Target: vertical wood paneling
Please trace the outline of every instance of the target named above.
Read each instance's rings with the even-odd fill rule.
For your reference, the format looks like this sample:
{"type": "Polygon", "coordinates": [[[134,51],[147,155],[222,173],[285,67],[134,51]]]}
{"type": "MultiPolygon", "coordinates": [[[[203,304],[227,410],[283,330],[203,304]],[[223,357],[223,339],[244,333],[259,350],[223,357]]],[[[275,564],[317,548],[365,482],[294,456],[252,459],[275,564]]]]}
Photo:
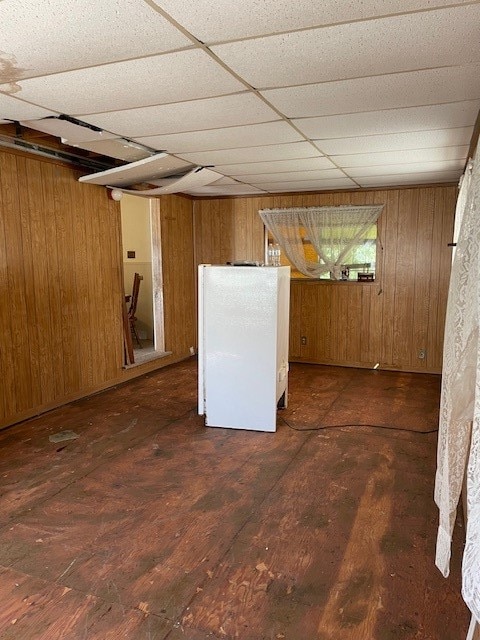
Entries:
{"type": "MultiPolygon", "coordinates": [[[[433,232],[434,249],[431,254],[431,287],[439,291],[440,283],[440,274],[441,262],[440,245],[442,238],[444,195],[440,190],[435,195],[435,214],[433,232]]],[[[433,365],[439,360],[435,348],[438,338],[436,318],[437,313],[436,309],[432,307],[432,311],[429,317],[429,324],[427,334],[427,338],[428,344],[427,349],[428,361],[433,365]]]]}
{"type": "Polygon", "coordinates": [[[364,340],[369,344],[369,349],[366,355],[366,359],[368,363],[379,363],[383,360],[381,356],[382,352],[383,341],[385,325],[382,313],[383,303],[381,285],[370,289],[370,309],[368,331],[368,339],[364,340]]]}
{"type": "Polygon", "coordinates": [[[122,311],[124,304],[122,275],[120,206],[109,198],[105,188],[78,183],[78,173],[71,168],[16,153],[0,152],[0,293],[3,302],[0,306],[0,427],[131,377],[189,355],[189,347],[195,344],[195,314],[192,209],[192,200],[171,195],[162,200],[165,206],[163,228],[165,249],[164,266],[168,281],[163,284],[166,307],[165,328],[171,357],[128,371],[123,368],[123,344],[122,311]]]}
{"type": "Polygon", "coordinates": [[[348,307],[343,329],[346,333],[346,339],[341,340],[346,344],[346,351],[345,358],[351,357],[354,362],[358,362],[362,360],[363,352],[368,353],[368,347],[365,349],[364,338],[362,331],[362,316],[369,317],[369,303],[363,307],[362,302],[363,297],[362,292],[364,288],[353,286],[349,286],[345,288],[348,307]]]}
{"type": "MultiPolygon", "coordinates": [[[[432,315],[432,321],[435,325],[434,340],[436,344],[443,342],[444,334],[445,316],[448,293],[448,289],[451,261],[452,254],[448,243],[452,242],[453,234],[453,226],[450,213],[455,206],[456,196],[456,191],[443,189],[438,195],[438,217],[441,218],[441,227],[439,235],[438,260],[438,290],[439,294],[436,306],[432,315]]],[[[434,350],[433,355],[433,365],[440,370],[442,365],[442,351],[434,350]]]]}
{"type": "Polygon", "coordinates": [[[196,319],[194,297],[195,289],[193,239],[193,225],[192,206],[189,200],[175,196],[163,196],[160,201],[162,244],[162,255],[164,286],[165,334],[166,350],[172,350],[175,346],[181,353],[188,354],[190,347],[196,345],[196,319]]]}
{"type": "Polygon", "coordinates": [[[302,294],[302,290],[293,283],[292,282],[290,297],[290,323],[289,346],[289,350],[290,358],[297,359],[301,358],[301,344],[300,339],[301,335],[301,323],[302,317],[301,312],[302,294]]]}
{"type": "Polygon", "coordinates": [[[199,212],[195,217],[195,235],[196,241],[195,246],[196,262],[200,264],[204,263],[221,264],[235,259],[235,237],[234,218],[232,208],[232,200],[211,200],[205,208],[202,201],[195,201],[194,210],[199,212]]]}
{"type": "MultiPolygon", "coordinates": [[[[103,285],[104,278],[111,282],[110,274],[105,272],[110,260],[108,238],[111,232],[110,228],[105,236],[102,227],[103,218],[108,217],[108,208],[104,202],[103,194],[89,189],[79,194],[79,206],[86,212],[82,219],[86,242],[85,247],[86,268],[85,275],[85,283],[89,283],[86,291],[80,282],[76,294],[83,311],[81,322],[85,327],[90,338],[88,347],[80,341],[79,347],[87,357],[90,350],[96,355],[95,366],[92,370],[92,383],[96,384],[107,375],[110,350],[108,343],[106,345],[105,327],[109,332],[112,315],[108,305],[113,293],[109,293],[105,299],[103,285]]],[[[88,377],[89,371],[87,367],[83,372],[88,377]]]]}
{"type": "MultiPolygon", "coordinates": [[[[38,211],[39,216],[40,234],[43,229],[45,234],[43,250],[47,257],[42,293],[48,300],[49,306],[48,311],[40,320],[42,335],[41,339],[48,345],[49,353],[49,366],[48,373],[53,377],[55,386],[46,397],[45,402],[49,402],[56,397],[62,397],[67,393],[65,381],[65,361],[63,349],[63,336],[64,314],[61,303],[59,282],[61,266],[58,259],[58,248],[55,212],[55,198],[59,196],[55,192],[55,180],[61,177],[56,166],[45,163],[40,165],[41,175],[41,182],[36,189],[34,184],[28,183],[28,189],[33,199],[42,195],[42,200],[32,204],[38,211]]],[[[28,159],[28,169],[34,161],[28,159]]]]}
{"type": "Polygon", "coordinates": [[[218,264],[234,261],[246,260],[264,262],[264,228],[258,213],[260,209],[274,205],[266,203],[264,198],[249,198],[247,199],[223,199],[203,201],[198,199],[194,204],[195,220],[195,255],[197,264],[207,263],[218,264]]]}
{"type": "Polygon", "coordinates": [[[263,261],[264,257],[263,224],[258,214],[260,208],[258,199],[235,199],[232,203],[232,208],[234,228],[234,260],[244,260],[263,261]]]}
{"type": "Polygon", "coordinates": [[[366,361],[373,366],[378,363],[382,362],[382,353],[384,332],[386,328],[383,313],[384,292],[383,288],[385,269],[384,234],[384,227],[389,215],[389,191],[378,191],[364,194],[367,202],[374,204],[385,204],[383,215],[380,216],[377,227],[378,240],[377,245],[377,278],[378,286],[364,289],[369,291],[369,297],[370,303],[368,328],[362,337],[364,344],[368,344],[368,348],[365,355],[366,361]]]}
{"type": "Polygon", "coordinates": [[[2,298],[2,304],[6,303],[11,314],[9,323],[10,345],[13,352],[12,371],[12,382],[9,393],[13,394],[15,410],[22,411],[32,383],[28,337],[22,319],[26,317],[25,282],[25,271],[23,257],[21,215],[20,217],[19,190],[15,186],[15,164],[7,161],[1,168],[2,181],[4,185],[3,192],[3,207],[12,213],[4,219],[5,242],[7,265],[7,285],[6,296],[2,298]]]}
{"type": "Polygon", "coordinates": [[[251,254],[251,240],[253,235],[251,226],[249,223],[249,209],[245,200],[234,200],[232,203],[232,218],[235,222],[233,230],[234,246],[234,260],[240,260],[237,256],[237,251],[239,246],[244,248],[245,255],[251,254]]]}
{"type": "MultiPolygon", "coordinates": [[[[25,299],[26,305],[25,316],[25,333],[28,344],[31,376],[31,381],[40,379],[43,370],[45,350],[39,351],[38,346],[39,342],[38,337],[37,311],[36,304],[35,274],[39,266],[34,261],[33,239],[30,212],[29,192],[26,184],[19,183],[19,212],[22,230],[22,250],[24,267],[25,299]]],[[[31,393],[32,401],[37,404],[42,404],[42,388],[32,384],[31,393]]],[[[18,165],[22,170],[20,175],[25,179],[27,175],[24,158],[19,158],[18,165]]]]}
{"type": "Polygon", "coordinates": [[[326,362],[334,362],[334,346],[332,335],[332,324],[337,321],[330,312],[332,304],[332,289],[329,285],[325,287],[315,287],[317,291],[318,308],[313,311],[317,314],[320,339],[318,345],[318,353],[317,358],[321,354],[322,359],[326,362]]]}
{"type": "Polygon", "coordinates": [[[341,286],[331,295],[330,304],[328,310],[331,316],[331,323],[330,327],[331,335],[331,357],[332,361],[344,361],[346,355],[345,340],[345,336],[341,326],[345,321],[345,303],[344,299],[345,295],[345,287],[341,286]]]}
{"type": "MultiPolygon", "coordinates": [[[[9,302],[10,285],[8,269],[6,216],[1,215],[0,220],[0,293],[2,301],[0,308],[0,342],[1,346],[0,353],[0,371],[2,376],[1,393],[0,397],[7,413],[16,413],[14,362],[14,351],[12,347],[12,336],[11,323],[13,319],[9,302]]],[[[6,210],[10,203],[9,190],[13,188],[11,181],[11,156],[0,155],[0,204],[2,211],[6,210]]]]}
{"type": "Polygon", "coordinates": [[[302,292],[300,288],[300,305],[301,303],[300,317],[301,337],[306,337],[306,344],[300,344],[300,349],[301,357],[308,360],[315,357],[319,342],[319,331],[317,311],[319,307],[316,288],[312,287],[305,287],[302,292]]]}
{"type": "Polygon", "coordinates": [[[92,354],[98,354],[95,360],[95,366],[90,370],[88,366],[84,368],[84,374],[88,379],[91,373],[91,384],[95,385],[100,378],[105,375],[105,354],[109,347],[102,348],[102,334],[104,306],[98,306],[98,302],[101,298],[100,283],[102,276],[99,272],[101,256],[98,256],[100,246],[97,211],[100,204],[99,200],[100,195],[90,189],[81,193],[81,205],[86,213],[79,222],[79,226],[83,227],[85,243],[80,253],[79,261],[85,260],[85,264],[82,270],[84,281],[78,280],[77,299],[80,306],[82,324],[88,337],[88,345],[81,343],[81,349],[87,358],[92,354]]]}
{"type": "MultiPolygon", "coordinates": [[[[86,386],[93,386],[95,382],[95,373],[93,365],[93,356],[96,351],[93,347],[94,343],[98,349],[98,339],[94,319],[94,311],[89,303],[89,266],[92,262],[88,258],[87,238],[90,239],[86,232],[87,219],[90,215],[82,215],[82,211],[89,210],[86,205],[88,201],[82,197],[82,193],[74,192],[72,196],[75,209],[72,219],[73,228],[77,244],[74,259],[76,298],[79,321],[78,327],[79,335],[80,363],[82,378],[82,384],[86,386]]],[[[86,195],[91,192],[87,190],[86,195]]]]}
{"type": "Polygon", "coordinates": [[[372,347],[370,337],[370,331],[371,313],[373,305],[372,302],[372,287],[362,287],[360,291],[361,297],[359,304],[359,315],[361,320],[360,325],[360,340],[361,344],[359,358],[363,355],[366,359],[372,361],[375,357],[372,347]]]}
{"type": "MultiPolygon", "coordinates": [[[[80,354],[79,323],[78,307],[76,298],[75,271],[75,264],[73,258],[75,250],[74,239],[72,232],[72,217],[75,216],[76,203],[72,198],[72,192],[66,175],[62,172],[55,176],[53,183],[53,195],[52,210],[56,230],[58,265],[58,273],[56,285],[58,288],[62,318],[61,329],[62,346],[60,351],[63,353],[64,369],[65,393],[70,394],[76,389],[81,387],[81,372],[79,358],[80,354]],[[67,209],[64,205],[65,193],[72,205],[67,209]]],[[[103,373],[103,353],[98,351],[97,365],[103,373]]],[[[95,284],[102,277],[102,273],[96,273],[95,284]]],[[[101,314],[100,296],[96,301],[101,314]]]]}
{"type": "Polygon", "coordinates": [[[252,223],[258,216],[258,209],[279,207],[354,204],[385,204],[378,226],[379,238],[377,277],[375,284],[341,283],[294,281],[291,288],[291,358],[312,362],[371,367],[378,362],[381,367],[420,371],[439,372],[441,368],[444,318],[450,268],[450,255],[446,246],[451,237],[456,191],[454,186],[428,186],[419,188],[406,188],[337,193],[264,196],[260,198],[201,200],[195,202],[196,247],[204,262],[213,262],[221,255],[221,262],[237,259],[263,260],[263,228],[252,223]],[[225,235],[223,253],[218,250],[219,239],[215,227],[227,218],[230,224],[221,228],[225,235]],[[427,359],[418,360],[418,350],[427,348],[427,359]],[[300,335],[306,335],[307,345],[300,345],[300,335]],[[258,248],[251,253],[256,241],[258,248]]]}
{"type": "Polygon", "coordinates": [[[381,355],[380,361],[387,366],[393,366],[393,356],[395,308],[396,273],[398,215],[399,191],[385,191],[385,208],[381,215],[382,219],[380,223],[382,248],[382,261],[380,278],[382,310],[383,335],[381,355]]]}
{"type": "Polygon", "coordinates": [[[404,363],[410,364],[413,334],[413,317],[415,282],[415,261],[418,213],[418,189],[403,190],[399,193],[396,261],[395,270],[395,283],[393,343],[393,365],[397,367],[404,363]],[[402,309],[409,312],[398,313],[402,309]]]}
{"type": "MultiPolygon", "coordinates": [[[[119,205],[107,198],[105,189],[76,182],[77,174],[69,168],[4,151],[0,155],[0,291],[5,304],[0,305],[1,388],[0,393],[0,426],[124,379],[123,365],[121,313],[123,302],[119,205]]],[[[431,187],[411,189],[195,201],[196,262],[224,262],[232,260],[264,260],[264,236],[257,210],[277,206],[306,206],[349,203],[386,202],[379,226],[384,248],[377,284],[369,285],[292,282],[292,316],[291,357],[309,361],[370,366],[380,359],[383,366],[398,368],[440,372],[445,308],[451,255],[446,245],[451,238],[456,187],[431,187]],[[416,357],[417,343],[426,335],[427,361],[420,363],[416,357]],[[307,345],[301,348],[300,335],[307,335],[307,345]]],[[[195,344],[195,311],[193,255],[192,201],[178,196],[167,196],[161,199],[164,255],[165,332],[172,359],[187,356],[189,347],[195,344]]]]}
{"type": "Polygon", "coordinates": [[[431,286],[430,259],[431,252],[429,249],[432,243],[434,218],[435,218],[434,201],[431,191],[424,189],[419,194],[419,201],[417,225],[415,261],[414,304],[412,317],[413,325],[413,344],[416,350],[410,354],[410,364],[413,368],[418,362],[418,349],[427,349],[427,334],[431,309],[431,298],[429,294],[431,286]]]}

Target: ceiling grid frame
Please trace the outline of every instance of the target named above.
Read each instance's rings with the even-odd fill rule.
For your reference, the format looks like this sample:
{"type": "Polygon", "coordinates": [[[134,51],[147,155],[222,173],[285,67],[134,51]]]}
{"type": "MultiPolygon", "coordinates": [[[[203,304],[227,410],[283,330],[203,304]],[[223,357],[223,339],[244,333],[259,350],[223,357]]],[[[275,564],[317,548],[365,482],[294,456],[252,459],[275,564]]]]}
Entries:
{"type": "MultiPolygon", "coordinates": [[[[234,182],[203,186],[194,195],[223,189],[225,196],[244,185],[257,194],[259,188],[278,194],[277,185],[284,184],[286,192],[336,189],[343,180],[347,189],[379,185],[409,184],[408,180],[456,182],[461,174],[480,103],[480,56],[462,36],[462,29],[480,39],[480,0],[461,2],[407,0],[399,12],[392,0],[345,5],[340,13],[332,0],[323,3],[314,22],[318,6],[313,0],[302,0],[294,6],[281,0],[270,30],[257,20],[254,32],[231,36],[255,21],[253,15],[235,24],[235,6],[230,7],[228,0],[218,0],[219,8],[229,8],[228,20],[218,21],[226,37],[203,40],[195,22],[196,7],[208,4],[201,0],[193,7],[185,2],[177,2],[178,11],[171,0],[106,0],[106,14],[119,7],[119,24],[141,4],[155,12],[174,42],[185,46],[157,51],[147,40],[132,45],[145,52],[139,57],[131,56],[34,75],[0,76],[0,126],[16,120],[26,120],[34,129],[36,116],[51,117],[64,113],[94,125],[97,114],[112,125],[105,128],[105,142],[80,142],[77,146],[96,153],[114,153],[115,143],[126,139],[151,148],[151,153],[165,151],[174,158],[201,166],[216,165],[214,170],[234,182]],[[452,24],[461,26],[442,45],[444,50],[435,67],[419,52],[409,70],[393,68],[368,75],[368,66],[351,77],[347,74],[310,82],[289,72],[283,82],[268,83],[268,69],[279,64],[275,52],[269,61],[261,60],[265,82],[254,82],[224,55],[223,45],[243,45],[246,55],[251,55],[253,43],[269,39],[275,42],[295,36],[307,44],[313,32],[338,33],[330,30],[345,27],[348,33],[364,33],[372,27],[392,28],[408,22],[407,16],[414,16],[419,33],[434,27],[452,17],[452,24]],[[48,79],[83,70],[101,69],[114,71],[124,64],[160,59],[173,66],[175,54],[185,53],[185,60],[198,51],[212,62],[212,82],[204,78],[204,87],[168,93],[169,81],[164,74],[167,92],[160,90],[146,103],[140,84],[135,107],[123,87],[117,100],[105,96],[101,111],[77,113],[65,99],[49,105],[48,79]],[[217,111],[201,125],[200,121],[166,133],[150,131],[150,135],[131,135],[124,123],[150,111],[153,123],[162,124],[163,114],[184,109],[188,103],[191,109],[218,105],[217,111]],[[362,84],[388,88],[380,108],[367,99],[363,100],[358,89],[362,84]],[[302,116],[282,98],[282,94],[311,96],[302,116]],[[224,125],[218,117],[227,104],[251,104],[252,111],[233,110],[224,125]],[[280,14],[288,4],[289,12],[308,8],[306,16],[297,15],[292,28],[285,28],[287,16],[280,14]],[[330,100],[335,113],[319,113],[323,95],[330,100]],[[45,94],[39,93],[30,81],[40,77],[47,86],[45,94]],[[215,76],[217,68],[233,79],[231,85],[215,76]],[[461,16],[471,16],[471,24],[461,25],[461,16]],[[308,162],[310,154],[320,162],[314,167],[308,162]],[[353,96],[353,104],[334,96],[353,96]],[[415,87],[419,87],[419,104],[415,104],[415,87]],[[321,23],[321,16],[330,16],[336,19],[321,23]],[[215,80],[222,92],[213,91],[215,80]],[[304,142],[311,151],[300,151],[304,142]],[[308,104],[313,105],[313,113],[308,113],[308,104]],[[265,109],[262,120],[260,103],[265,109]],[[456,52],[450,59],[449,50],[456,52]]],[[[66,0],[41,0],[42,6],[70,6],[66,0]]],[[[248,14],[249,3],[255,9],[253,0],[245,0],[241,9],[248,14]]],[[[271,8],[272,0],[266,0],[261,7],[271,8]]],[[[104,86],[112,81],[112,74],[107,74],[104,86]]],[[[5,0],[12,6],[20,0],[5,0]]],[[[83,105],[92,104],[87,95],[83,105]]],[[[14,61],[15,51],[8,54],[14,61]]]]}

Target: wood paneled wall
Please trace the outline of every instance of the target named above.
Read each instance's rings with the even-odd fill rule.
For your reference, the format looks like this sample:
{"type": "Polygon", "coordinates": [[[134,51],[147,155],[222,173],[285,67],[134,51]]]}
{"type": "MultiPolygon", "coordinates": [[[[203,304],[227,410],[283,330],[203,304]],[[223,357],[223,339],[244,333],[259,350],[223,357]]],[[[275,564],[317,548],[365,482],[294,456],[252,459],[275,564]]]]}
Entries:
{"type": "Polygon", "coordinates": [[[194,205],[197,262],[225,262],[231,260],[264,260],[264,228],[257,213],[262,208],[301,206],[381,203],[386,205],[379,220],[379,236],[382,249],[375,283],[336,283],[312,281],[292,281],[291,298],[290,359],[300,361],[372,368],[378,362],[381,368],[415,371],[441,372],[444,320],[452,251],[446,244],[451,241],[457,190],[455,186],[428,186],[428,187],[263,197],[259,198],[215,199],[196,201],[194,205]],[[418,359],[419,349],[426,350],[426,359],[418,359]],[[301,342],[302,335],[307,342],[304,346],[301,342]]]}
{"type": "Polygon", "coordinates": [[[195,247],[197,264],[209,263],[218,264],[236,260],[264,260],[264,229],[263,224],[258,214],[258,210],[267,206],[272,206],[264,203],[264,199],[256,198],[226,198],[222,199],[198,200],[194,202],[195,247]]]}
{"type": "Polygon", "coordinates": [[[123,300],[119,207],[102,188],[78,183],[74,169],[3,150],[0,155],[0,427],[190,355],[189,347],[195,344],[195,286],[193,234],[195,238],[196,262],[222,263],[231,260],[264,260],[264,232],[258,213],[259,208],[381,202],[387,204],[378,224],[384,250],[376,284],[292,282],[291,356],[294,360],[363,366],[380,362],[381,367],[440,372],[444,316],[450,264],[450,248],[456,188],[448,186],[273,197],[198,200],[193,203],[195,214],[192,223],[192,201],[179,196],[164,196],[161,203],[166,348],[173,353],[168,358],[128,370],[124,370],[121,315],[123,300]],[[428,352],[424,362],[416,358],[420,347],[428,352]],[[300,336],[306,336],[307,344],[302,346],[300,336]]]}
{"type": "Polygon", "coordinates": [[[195,338],[192,220],[192,202],[184,197],[168,196],[161,200],[162,231],[164,250],[164,293],[167,348],[173,352],[169,358],[128,370],[123,369],[122,308],[124,303],[119,204],[108,198],[106,189],[79,183],[77,173],[71,168],[10,152],[0,152],[0,426],[4,426],[63,403],[189,355],[188,346],[193,345],[195,338]]]}
{"type": "Polygon", "coordinates": [[[194,258],[193,229],[192,200],[176,196],[163,196],[160,200],[164,294],[165,342],[166,350],[171,351],[179,355],[190,355],[190,347],[196,346],[196,321],[195,290],[196,284],[194,258]]]}

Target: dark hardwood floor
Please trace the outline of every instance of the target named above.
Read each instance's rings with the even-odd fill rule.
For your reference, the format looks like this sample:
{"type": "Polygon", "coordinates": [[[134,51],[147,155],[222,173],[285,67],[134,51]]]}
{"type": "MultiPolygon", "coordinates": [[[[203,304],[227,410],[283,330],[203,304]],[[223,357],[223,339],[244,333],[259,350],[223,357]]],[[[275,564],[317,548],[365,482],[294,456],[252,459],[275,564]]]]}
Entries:
{"type": "Polygon", "coordinates": [[[464,640],[469,622],[460,594],[460,566],[463,534],[460,520],[457,526],[450,579],[444,580],[434,566],[437,514],[432,497],[435,467],[439,380],[436,376],[292,364],[289,407],[279,413],[276,434],[206,428],[196,412],[196,363],[191,359],[0,432],[1,463],[0,558],[0,638],[16,640],[181,640],[217,639],[270,640],[464,640]],[[49,436],[69,430],[78,434],[77,439],[51,442],[49,436]]]}

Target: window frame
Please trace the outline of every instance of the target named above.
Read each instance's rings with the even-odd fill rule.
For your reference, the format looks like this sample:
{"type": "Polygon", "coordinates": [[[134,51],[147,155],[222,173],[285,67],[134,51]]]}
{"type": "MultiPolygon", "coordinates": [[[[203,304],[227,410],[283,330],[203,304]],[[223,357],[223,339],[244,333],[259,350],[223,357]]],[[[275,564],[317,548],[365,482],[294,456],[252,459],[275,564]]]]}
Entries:
{"type": "MultiPolygon", "coordinates": [[[[325,284],[348,285],[355,285],[359,284],[366,285],[372,285],[379,284],[383,270],[383,244],[381,239],[382,223],[382,216],[380,216],[374,224],[377,230],[375,241],[376,255],[374,276],[374,280],[361,280],[355,279],[341,280],[337,280],[330,278],[310,278],[298,272],[292,264],[288,260],[282,251],[281,258],[281,266],[290,266],[291,270],[290,280],[305,282],[312,281],[325,284]]],[[[264,224],[264,260],[266,265],[268,265],[268,247],[270,243],[275,243],[273,236],[272,237],[264,224]]]]}

